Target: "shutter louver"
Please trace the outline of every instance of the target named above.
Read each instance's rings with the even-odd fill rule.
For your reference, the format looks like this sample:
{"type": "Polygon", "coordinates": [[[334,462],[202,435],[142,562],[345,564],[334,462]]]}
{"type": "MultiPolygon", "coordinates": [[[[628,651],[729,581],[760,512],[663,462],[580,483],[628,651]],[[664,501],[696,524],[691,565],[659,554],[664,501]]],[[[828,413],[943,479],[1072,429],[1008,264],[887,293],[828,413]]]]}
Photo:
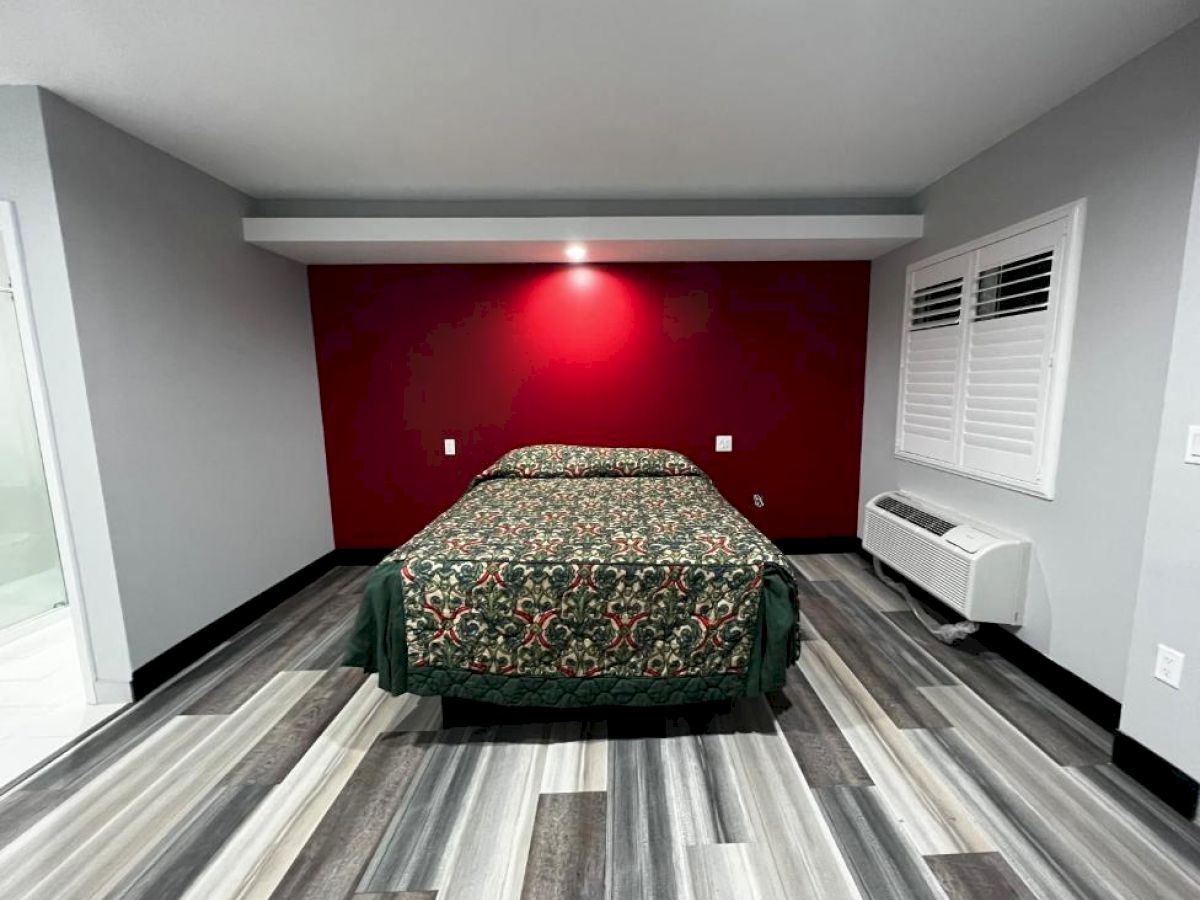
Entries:
{"type": "Polygon", "coordinates": [[[954,259],[913,274],[906,312],[905,343],[903,349],[900,419],[898,450],[944,461],[952,461],[956,455],[955,435],[958,412],[963,322],[963,302],[966,280],[965,261],[954,259]]]}
{"type": "Polygon", "coordinates": [[[1024,481],[1035,481],[1039,473],[1054,329],[1052,309],[1057,283],[1058,241],[1064,229],[1056,224],[1029,231],[979,250],[971,295],[966,363],[962,436],[962,465],[969,468],[1024,481]]]}

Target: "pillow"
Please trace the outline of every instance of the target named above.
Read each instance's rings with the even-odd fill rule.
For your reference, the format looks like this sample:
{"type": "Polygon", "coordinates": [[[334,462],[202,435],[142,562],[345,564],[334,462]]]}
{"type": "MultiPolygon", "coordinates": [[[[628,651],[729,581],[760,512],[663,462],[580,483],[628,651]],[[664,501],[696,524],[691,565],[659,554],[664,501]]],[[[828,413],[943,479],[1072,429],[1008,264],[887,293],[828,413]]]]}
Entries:
{"type": "Polygon", "coordinates": [[[507,453],[473,479],[472,485],[491,479],[506,478],[608,477],[704,476],[703,471],[682,454],[664,449],[640,448],[614,448],[551,444],[539,444],[515,449],[507,453]]]}

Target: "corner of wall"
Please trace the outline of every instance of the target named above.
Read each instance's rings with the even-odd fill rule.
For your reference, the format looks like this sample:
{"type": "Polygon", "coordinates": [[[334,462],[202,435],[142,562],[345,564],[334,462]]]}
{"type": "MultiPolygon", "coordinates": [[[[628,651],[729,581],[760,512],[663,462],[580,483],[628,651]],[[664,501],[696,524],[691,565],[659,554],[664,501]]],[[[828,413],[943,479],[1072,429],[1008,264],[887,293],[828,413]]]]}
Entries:
{"type": "Polygon", "coordinates": [[[1200,466],[1185,464],[1183,456],[1188,426],[1200,423],[1200,363],[1194,351],[1200,344],[1200,140],[1197,141],[1197,161],[1164,398],[1127,667],[1121,731],[1194,778],[1200,780],[1200,565],[1196,552],[1200,544],[1200,521],[1195,516],[1200,504],[1200,466]],[[1153,674],[1159,643],[1186,654],[1180,687],[1176,688],[1158,681],[1153,674]]]}

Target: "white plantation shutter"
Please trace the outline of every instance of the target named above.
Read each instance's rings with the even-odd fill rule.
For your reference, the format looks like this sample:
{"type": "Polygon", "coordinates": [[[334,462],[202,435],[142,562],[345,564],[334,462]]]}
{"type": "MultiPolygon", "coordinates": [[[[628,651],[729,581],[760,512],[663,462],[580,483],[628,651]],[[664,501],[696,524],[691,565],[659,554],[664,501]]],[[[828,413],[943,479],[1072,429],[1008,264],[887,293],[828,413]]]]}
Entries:
{"type": "Polygon", "coordinates": [[[961,461],[964,467],[1035,484],[1041,468],[1054,341],[1058,267],[1066,231],[1062,223],[1052,223],[981,248],[977,254],[969,312],[961,461]]]}
{"type": "Polygon", "coordinates": [[[901,392],[897,446],[898,451],[949,462],[955,460],[957,440],[956,436],[961,380],[961,352],[964,323],[964,297],[967,287],[966,257],[959,257],[912,272],[905,312],[905,338],[901,367],[901,392]]]}
{"type": "Polygon", "coordinates": [[[903,337],[896,450],[899,456],[1050,498],[1053,491],[1078,264],[1083,201],[910,268],[903,337]]]}

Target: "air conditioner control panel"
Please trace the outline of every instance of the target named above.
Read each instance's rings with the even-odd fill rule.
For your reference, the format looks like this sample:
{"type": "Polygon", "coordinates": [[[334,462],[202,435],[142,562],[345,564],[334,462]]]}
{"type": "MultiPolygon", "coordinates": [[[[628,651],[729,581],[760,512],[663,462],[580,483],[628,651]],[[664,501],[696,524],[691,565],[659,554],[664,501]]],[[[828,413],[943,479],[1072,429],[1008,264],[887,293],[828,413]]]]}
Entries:
{"type": "Polygon", "coordinates": [[[960,525],[945,533],[944,539],[969,554],[975,554],[995,541],[995,537],[970,526],[960,525]]]}

